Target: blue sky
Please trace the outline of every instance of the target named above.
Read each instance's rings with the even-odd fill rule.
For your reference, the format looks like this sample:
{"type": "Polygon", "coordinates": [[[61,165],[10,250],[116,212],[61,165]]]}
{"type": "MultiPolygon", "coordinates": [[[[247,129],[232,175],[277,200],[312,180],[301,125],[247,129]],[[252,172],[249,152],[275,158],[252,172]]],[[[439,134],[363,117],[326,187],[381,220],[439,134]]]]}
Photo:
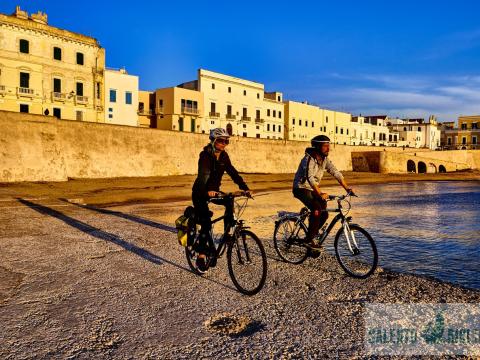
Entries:
{"type": "Polygon", "coordinates": [[[0,12],[12,13],[17,3],[29,12],[46,11],[51,25],[96,37],[106,49],[107,65],[111,67],[126,67],[129,72],[140,76],[140,88],[146,90],[175,85],[195,78],[197,68],[204,68],[264,83],[267,90],[283,91],[285,98],[301,101],[306,100],[324,107],[360,114],[387,114],[391,116],[427,116],[434,113],[442,120],[454,120],[461,114],[480,114],[480,1],[342,1],[292,2],[274,1],[202,2],[98,1],[84,0],[80,2],[1,0],[0,12]]]}

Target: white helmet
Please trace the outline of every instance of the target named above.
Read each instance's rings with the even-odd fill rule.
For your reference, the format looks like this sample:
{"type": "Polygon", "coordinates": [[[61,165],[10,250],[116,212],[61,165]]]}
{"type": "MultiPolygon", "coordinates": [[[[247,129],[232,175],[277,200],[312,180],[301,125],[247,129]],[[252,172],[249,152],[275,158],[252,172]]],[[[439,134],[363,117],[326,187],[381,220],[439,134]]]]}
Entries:
{"type": "Polygon", "coordinates": [[[215,129],[211,129],[210,132],[209,139],[212,141],[216,140],[218,138],[227,138],[227,140],[230,136],[230,134],[223,128],[213,128],[215,129]]]}

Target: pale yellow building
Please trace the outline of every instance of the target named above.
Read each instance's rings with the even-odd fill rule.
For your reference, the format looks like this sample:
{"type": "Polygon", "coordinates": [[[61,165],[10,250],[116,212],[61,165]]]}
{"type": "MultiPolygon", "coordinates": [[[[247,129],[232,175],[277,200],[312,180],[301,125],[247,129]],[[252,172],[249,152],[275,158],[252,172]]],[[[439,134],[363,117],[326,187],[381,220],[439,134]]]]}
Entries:
{"type": "Polygon", "coordinates": [[[285,110],[286,114],[285,123],[285,131],[287,140],[306,141],[310,141],[314,136],[321,135],[327,135],[333,144],[350,144],[350,134],[351,114],[347,113],[324,109],[306,102],[289,101],[285,101],[285,110]]]}
{"type": "Polygon", "coordinates": [[[381,146],[398,146],[399,136],[398,131],[390,129],[387,124],[389,124],[389,118],[385,115],[381,115],[379,116],[353,116],[351,122],[351,134],[350,145],[381,146]]]}
{"type": "Polygon", "coordinates": [[[480,114],[475,116],[460,116],[458,119],[458,135],[457,142],[460,149],[479,149],[480,133],[480,114]]]}
{"type": "Polygon", "coordinates": [[[105,90],[106,94],[105,99],[105,123],[120,125],[139,126],[138,107],[138,92],[139,80],[138,76],[128,74],[125,69],[106,69],[104,77],[105,81],[105,90]]]}
{"type": "Polygon", "coordinates": [[[217,127],[224,127],[233,135],[238,136],[277,139],[284,139],[284,107],[282,94],[277,92],[265,93],[263,84],[226,75],[202,69],[198,69],[198,79],[178,85],[186,89],[202,92],[205,106],[204,117],[200,117],[199,130],[203,133],[208,133],[210,129],[217,127]]]}
{"type": "Polygon", "coordinates": [[[155,90],[155,99],[156,103],[155,108],[156,124],[156,128],[167,130],[202,133],[202,128],[204,109],[204,97],[202,93],[198,91],[179,87],[169,87],[155,90]]]}
{"type": "Polygon", "coordinates": [[[104,80],[105,52],[96,39],[48,25],[46,14],[40,12],[31,15],[17,7],[15,12],[11,15],[0,14],[0,110],[45,114],[63,119],[98,122],[104,122],[104,80]]]}

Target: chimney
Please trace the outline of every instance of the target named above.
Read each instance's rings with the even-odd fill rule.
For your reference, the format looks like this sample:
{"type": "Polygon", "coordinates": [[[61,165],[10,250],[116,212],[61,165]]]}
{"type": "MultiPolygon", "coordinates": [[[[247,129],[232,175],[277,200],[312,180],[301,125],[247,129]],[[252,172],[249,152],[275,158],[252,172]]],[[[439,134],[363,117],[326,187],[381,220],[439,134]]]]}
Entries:
{"type": "Polygon", "coordinates": [[[48,23],[48,19],[47,14],[40,11],[39,10],[36,14],[32,14],[31,16],[31,20],[32,20],[39,23],[47,25],[46,24],[48,23]]]}
{"type": "Polygon", "coordinates": [[[17,4],[15,11],[12,15],[18,18],[19,18],[23,19],[28,20],[28,15],[27,11],[21,10],[21,7],[18,5],[17,4]]]}

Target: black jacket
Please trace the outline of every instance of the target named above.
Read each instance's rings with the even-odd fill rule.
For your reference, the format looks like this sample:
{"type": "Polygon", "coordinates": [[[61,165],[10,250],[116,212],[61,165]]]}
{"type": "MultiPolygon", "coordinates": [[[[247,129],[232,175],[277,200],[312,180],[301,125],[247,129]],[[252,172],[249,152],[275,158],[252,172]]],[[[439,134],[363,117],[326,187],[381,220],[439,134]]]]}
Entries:
{"type": "Polygon", "coordinates": [[[192,190],[194,194],[200,197],[207,198],[208,196],[208,191],[219,191],[220,189],[222,177],[225,171],[239,187],[242,190],[246,191],[250,190],[238,172],[233,166],[228,155],[225,151],[222,151],[217,161],[214,151],[211,145],[206,145],[200,155],[198,165],[198,174],[193,186],[192,190]]]}

